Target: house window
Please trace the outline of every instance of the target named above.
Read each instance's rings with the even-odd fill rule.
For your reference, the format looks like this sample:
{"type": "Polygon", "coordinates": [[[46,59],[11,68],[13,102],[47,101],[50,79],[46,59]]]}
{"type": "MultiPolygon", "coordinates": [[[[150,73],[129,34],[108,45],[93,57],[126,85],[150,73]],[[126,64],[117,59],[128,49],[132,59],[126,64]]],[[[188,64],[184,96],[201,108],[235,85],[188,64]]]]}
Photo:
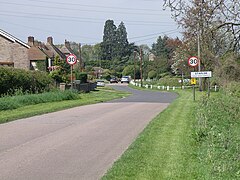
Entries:
{"type": "Polygon", "coordinates": [[[12,62],[0,62],[0,66],[3,66],[14,67],[14,63],[12,62]]]}

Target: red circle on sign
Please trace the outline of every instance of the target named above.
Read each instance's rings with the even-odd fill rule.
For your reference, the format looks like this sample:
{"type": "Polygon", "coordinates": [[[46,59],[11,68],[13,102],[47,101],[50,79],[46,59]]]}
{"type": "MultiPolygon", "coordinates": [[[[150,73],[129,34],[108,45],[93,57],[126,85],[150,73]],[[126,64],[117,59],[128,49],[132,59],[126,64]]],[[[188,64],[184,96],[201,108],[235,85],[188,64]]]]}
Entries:
{"type": "Polygon", "coordinates": [[[71,65],[72,65],[76,64],[77,60],[77,57],[73,54],[69,54],[66,58],[66,62],[71,65]]]}
{"type": "Polygon", "coordinates": [[[193,56],[189,58],[188,61],[188,65],[192,67],[196,67],[198,65],[199,61],[199,59],[195,56],[193,56]]]}

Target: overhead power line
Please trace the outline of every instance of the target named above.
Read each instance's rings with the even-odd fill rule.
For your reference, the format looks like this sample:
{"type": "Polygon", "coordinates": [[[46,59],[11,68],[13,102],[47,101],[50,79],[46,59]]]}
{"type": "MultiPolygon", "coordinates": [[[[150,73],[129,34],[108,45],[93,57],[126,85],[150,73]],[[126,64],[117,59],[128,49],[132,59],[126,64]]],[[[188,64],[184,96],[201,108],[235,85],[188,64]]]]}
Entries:
{"type": "MultiPolygon", "coordinates": [[[[42,32],[57,34],[68,36],[77,37],[87,39],[96,40],[96,41],[100,39],[84,36],[82,36],[74,34],[63,33],[62,31],[60,32],[52,31],[45,29],[47,28],[42,29],[44,28],[39,28],[27,26],[22,24],[15,23],[11,23],[7,21],[0,20],[0,22],[4,22],[4,23],[13,25],[19,27],[27,28],[28,29],[32,29],[42,32]]],[[[94,43],[88,43],[91,44],[96,44],[94,43]]],[[[81,43],[84,44],[86,43],[81,43]]]]}
{"type": "Polygon", "coordinates": [[[145,13],[135,12],[130,12],[112,11],[96,10],[83,9],[75,8],[72,7],[72,8],[63,7],[49,6],[28,4],[19,3],[15,3],[3,1],[4,2],[0,2],[3,4],[22,6],[30,7],[34,7],[50,9],[56,9],[63,10],[74,11],[89,12],[87,13],[92,12],[105,13],[122,14],[129,14],[136,15],[153,16],[161,16],[162,14],[145,13]]]}
{"type": "MultiPolygon", "coordinates": [[[[63,33],[62,31],[60,32],[52,31],[45,29],[33,27],[27,26],[20,24],[15,23],[11,23],[7,21],[0,20],[0,22],[4,22],[5,23],[15,25],[13,26],[21,27],[29,29],[33,29],[37,30],[41,32],[44,32],[58,34],[73,37],[79,37],[84,39],[88,39],[98,41],[98,42],[81,42],[81,44],[91,44],[91,45],[99,43],[101,40],[99,41],[99,39],[90,37],[82,36],[74,34],[63,33]]],[[[130,40],[139,38],[138,39],[140,40],[134,41],[133,41],[134,43],[147,41],[148,40],[156,39],[162,34],[167,35],[178,32],[177,29],[173,30],[166,31],[150,34],[140,36],[129,38],[128,39],[130,40]],[[146,37],[150,37],[148,36],[153,36],[155,37],[145,38],[146,37]]]]}
{"type": "MultiPolygon", "coordinates": [[[[92,20],[85,19],[84,21],[84,18],[79,18],[79,19],[75,17],[74,18],[61,16],[54,16],[44,17],[32,15],[33,16],[29,16],[22,14],[24,15],[14,14],[4,13],[0,13],[0,16],[12,17],[21,18],[36,19],[49,20],[70,22],[70,21],[74,22],[78,22],[93,23],[103,24],[104,20],[98,21],[99,20],[90,19],[92,20]]],[[[143,25],[160,26],[172,26],[175,24],[160,24],[149,22],[135,23],[127,22],[128,25],[137,25],[141,26],[143,25]]]]}
{"type": "Polygon", "coordinates": [[[101,8],[110,9],[116,9],[135,11],[151,11],[157,12],[161,11],[158,9],[154,9],[138,8],[129,8],[112,6],[108,6],[92,5],[87,4],[75,3],[70,3],[54,2],[50,1],[38,0],[28,0],[26,1],[34,2],[52,4],[56,5],[57,4],[67,6],[75,6],[88,7],[92,8],[93,7],[101,8]]]}
{"type": "MultiPolygon", "coordinates": [[[[134,42],[134,43],[147,41],[148,40],[156,39],[160,36],[154,36],[154,37],[143,39],[135,41],[134,42]]],[[[179,32],[177,31],[169,33],[161,32],[163,33],[158,33],[158,35],[162,34],[164,35],[168,35],[179,32]]]]}
{"type": "Polygon", "coordinates": [[[171,30],[162,32],[158,33],[160,32],[152,34],[151,34],[140,36],[138,36],[130,38],[128,39],[134,39],[143,38],[151,36],[157,37],[155,36],[158,35],[165,33],[171,33],[172,32],[173,33],[178,32],[178,29],[175,29],[171,30]]]}
{"type": "MultiPolygon", "coordinates": [[[[40,18],[44,17],[44,19],[49,19],[54,18],[70,20],[75,20],[83,22],[89,22],[93,21],[98,23],[98,22],[102,23],[107,20],[105,19],[93,18],[74,16],[67,16],[57,15],[47,14],[29,13],[17,11],[4,11],[4,10],[0,12],[2,13],[0,14],[5,15],[21,17],[28,17],[22,15],[29,15],[30,18],[35,18],[42,17],[40,18]],[[84,20],[86,21],[81,21],[84,20]]],[[[141,21],[133,20],[135,21],[127,20],[114,20],[117,21],[122,21],[125,23],[136,25],[144,25],[148,24],[153,25],[151,24],[162,25],[168,25],[169,27],[169,22],[151,21],[141,21]]]]}

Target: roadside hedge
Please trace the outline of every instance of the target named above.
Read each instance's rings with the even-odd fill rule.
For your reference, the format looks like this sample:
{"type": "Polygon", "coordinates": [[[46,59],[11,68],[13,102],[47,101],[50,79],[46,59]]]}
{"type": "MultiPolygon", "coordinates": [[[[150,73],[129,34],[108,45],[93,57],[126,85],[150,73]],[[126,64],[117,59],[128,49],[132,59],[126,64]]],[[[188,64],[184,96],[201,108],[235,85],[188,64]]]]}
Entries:
{"type": "Polygon", "coordinates": [[[64,91],[56,90],[54,91],[46,92],[38,94],[31,94],[12,96],[8,96],[0,98],[0,111],[7,110],[11,110],[16,109],[20,107],[31,105],[39,104],[41,103],[54,102],[68,100],[73,100],[80,99],[80,97],[77,91],[68,90],[64,91]]]}
{"type": "Polygon", "coordinates": [[[49,90],[49,84],[51,84],[52,80],[48,75],[48,74],[43,72],[37,71],[31,71],[7,67],[0,67],[0,95],[7,94],[14,94],[15,92],[20,90],[24,93],[28,92],[29,93],[33,93],[42,92],[48,90],[49,90]]]}
{"type": "Polygon", "coordinates": [[[199,160],[203,167],[205,167],[204,176],[202,179],[240,179],[240,162],[239,164],[240,156],[240,129],[240,98],[239,93],[240,83],[235,83],[230,85],[225,89],[217,95],[214,96],[209,99],[205,97],[199,107],[199,112],[197,116],[197,124],[195,128],[196,132],[196,141],[199,148],[197,155],[199,160]]]}

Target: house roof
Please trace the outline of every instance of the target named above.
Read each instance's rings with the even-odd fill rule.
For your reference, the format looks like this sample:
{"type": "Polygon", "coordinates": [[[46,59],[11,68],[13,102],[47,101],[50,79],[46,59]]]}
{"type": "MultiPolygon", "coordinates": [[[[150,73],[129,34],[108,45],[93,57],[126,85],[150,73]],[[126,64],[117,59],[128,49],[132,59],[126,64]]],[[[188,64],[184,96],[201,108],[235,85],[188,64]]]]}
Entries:
{"type": "Polygon", "coordinates": [[[4,37],[10,41],[18,43],[27,48],[30,48],[30,46],[19,39],[10,34],[5,31],[1,29],[0,30],[0,35],[4,37]]]}
{"type": "Polygon", "coordinates": [[[61,57],[59,58],[65,59],[66,58],[65,54],[60,51],[55,45],[48,43],[45,45],[49,50],[50,51],[52,52],[54,56],[58,55],[61,57]]]}
{"type": "Polygon", "coordinates": [[[74,52],[71,47],[70,44],[70,42],[66,40],[65,41],[64,46],[59,49],[66,55],[70,54],[74,54],[74,52]]]}
{"type": "Polygon", "coordinates": [[[59,49],[65,54],[71,54],[70,50],[65,46],[64,46],[59,49]]]}
{"type": "Polygon", "coordinates": [[[48,56],[40,49],[38,48],[40,47],[32,46],[29,50],[29,60],[46,60],[46,59],[48,56]]]}
{"type": "Polygon", "coordinates": [[[53,38],[52,37],[48,37],[47,39],[47,43],[45,45],[46,49],[48,49],[53,55],[54,56],[59,55],[62,60],[66,59],[66,58],[65,54],[58,49],[53,43],[53,38]]]}

